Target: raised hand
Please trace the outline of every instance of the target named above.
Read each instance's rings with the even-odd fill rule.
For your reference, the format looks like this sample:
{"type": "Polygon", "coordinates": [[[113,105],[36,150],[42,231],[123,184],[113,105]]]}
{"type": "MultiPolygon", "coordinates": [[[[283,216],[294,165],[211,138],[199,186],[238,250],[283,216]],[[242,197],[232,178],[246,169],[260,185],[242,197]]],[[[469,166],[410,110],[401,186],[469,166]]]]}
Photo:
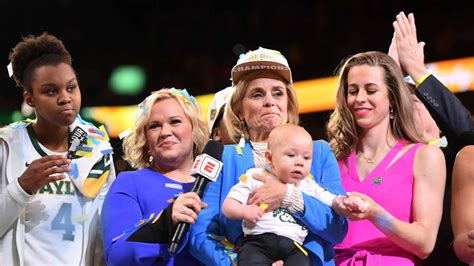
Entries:
{"type": "Polygon", "coordinates": [[[396,21],[393,22],[393,25],[395,33],[395,38],[397,49],[399,62],[402,69],[416,81],[426,73],[424,62],[424,42],[418,42],[414,15],[410,13],[407,17],[403,11],[396,16],[396,21]]]}
{"type": "MultiPolygon", "coordinates": [[[[395,31],[394,34],[392,38],[391,43],[389,47],[388,54],[397,64],[398,65],[400,66],[399,58],[398,54],[397,41],[396,43],[395,31]]],[[[406,74],[405,72],[404,74],[406,74]]]]}

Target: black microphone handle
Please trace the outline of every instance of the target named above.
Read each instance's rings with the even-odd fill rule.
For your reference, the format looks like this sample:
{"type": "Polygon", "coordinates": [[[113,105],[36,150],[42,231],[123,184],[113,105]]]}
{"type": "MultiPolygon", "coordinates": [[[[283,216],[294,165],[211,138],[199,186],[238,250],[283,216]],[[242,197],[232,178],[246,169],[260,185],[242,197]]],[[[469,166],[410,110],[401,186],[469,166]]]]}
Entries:
{"type": "Polygon", "coordinates": [[[191,190],[191,192],[195,192],[201,199],[203,197],[204,191],[209,180],[206,178],[199,175],[198,175],[193,185],[193,187],[191,190]]]}
{"type": "MultiPolygon", "coordinates": [[[[189,229],[189,225],[188,223],[180,222],[174,232],[169,248],[169,252],[172,254],[176,254],[183,241],[185,237],[185,235],[189,229]]],[[[195,192],[199,197],[203,197],[204,191],[209,180],[206,178],[198,175],[191,190],[191,192],[195,192]]]]}
{"type": "Polygon", "coordinates": [[[185,235],[188,230],[190,225],[188,223],[180,222],[177,227],[172,238],[170,245],[168,249],[171,254],[174,255],[177,253],[182,241],[185,237],[185,235]]]}
{"type": "MultiPolygon", "coordinates": [[[[175,255],[182,243],[188,230],[190,225],[186,223],[180,222],[177,227],[173,234],[170,245],[168,249],[171,255],[175,255]]],[[[219,141],[209,140],[205,147],[204,146],[203,154],[207,154],[207,155],[220,161],[221,160],[224,147],[219,141]]],[[[196,179],[192,188],[191,192],[195,192],[198,196],[202,198],[205,189],[209,179],[201,175],[197,174],[196,179]]]]}

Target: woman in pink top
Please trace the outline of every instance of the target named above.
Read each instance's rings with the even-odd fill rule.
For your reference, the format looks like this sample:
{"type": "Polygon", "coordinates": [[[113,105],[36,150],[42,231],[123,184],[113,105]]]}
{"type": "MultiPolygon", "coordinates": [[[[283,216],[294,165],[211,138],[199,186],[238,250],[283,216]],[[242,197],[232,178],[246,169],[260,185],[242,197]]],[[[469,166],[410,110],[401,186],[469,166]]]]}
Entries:
{"type": "Polygon", "coordinates": [[[328,124],[330,143],[339,161],[343,188],[354,195],[359,196],[365,203],[366,209],[358,211],[351,208],[351,202],[340,202],[348,209],[349,229],[345,239],[336,246],[336,265],[414,265],[417,258],[424,259],[430,254],[434,246],[442,213],[444,187],[446,175],[444,156],[440,149],[433,145],[421,144],[422,139],[414,124],[412,100],[404,82],[401,70],[392,58],[382,52],[365,52],[353,56],[346,60],[340,69],[336,108],[328,124]]]}

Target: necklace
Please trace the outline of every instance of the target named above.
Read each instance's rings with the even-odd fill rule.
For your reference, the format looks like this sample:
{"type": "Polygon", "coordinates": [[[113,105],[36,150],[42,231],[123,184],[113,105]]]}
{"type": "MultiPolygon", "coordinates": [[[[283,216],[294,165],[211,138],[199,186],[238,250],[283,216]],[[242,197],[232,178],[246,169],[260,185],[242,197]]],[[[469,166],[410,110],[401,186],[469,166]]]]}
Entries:
{"type": "Polygon", "coordinates": [[[376,152],[375,152],[374,156],[371,158],[367,158],[363,153],[359,153],[356,155],[363,159],[368,163],[373,163],[377,162],[377,157],[379,153],[383,151],[384,152],[388,150],[389,149],[382,149],[384,150],[380,150],[376,152]]]}
{"type": "Polygon", "coordinates": [[[367,163],[375,163],[376,161],[376,155],[372,158],[368,158],[361,154],[358,154],[358,156],[365,160],[367,163]]]}
{"type": "Polygon", "coordinates": [[[365,156],[364,155],[362,152],[357,151],[357,156],[361,158],[367,162],[368,163],[374,163],[378,161],[377,158],[377,156],[381,153],[385,154],[390,150],[397,145],[400,145],[400,140],[393,144],[390,144],[388,142],[386,147],[376,151],[371,159],[365,156]]]}

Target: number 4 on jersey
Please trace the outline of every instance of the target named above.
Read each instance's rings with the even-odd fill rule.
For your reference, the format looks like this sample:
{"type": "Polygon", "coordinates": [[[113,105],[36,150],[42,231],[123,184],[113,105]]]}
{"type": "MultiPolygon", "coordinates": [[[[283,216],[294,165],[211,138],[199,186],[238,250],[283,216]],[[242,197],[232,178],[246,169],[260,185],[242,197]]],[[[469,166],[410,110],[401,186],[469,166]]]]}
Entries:
{"type": "Polygon", "coordinates": [[[70,203],[63,203],[60,208],[57,215],[54,218],[51,225],[51,229],[54,230],[64,230],[65,232],[63,235],[63,240],[74,241],[74,235],[73,233],[75,229],[74,224],[73,226],[71,218],[72,214],[72,207],[70,203]]]}

